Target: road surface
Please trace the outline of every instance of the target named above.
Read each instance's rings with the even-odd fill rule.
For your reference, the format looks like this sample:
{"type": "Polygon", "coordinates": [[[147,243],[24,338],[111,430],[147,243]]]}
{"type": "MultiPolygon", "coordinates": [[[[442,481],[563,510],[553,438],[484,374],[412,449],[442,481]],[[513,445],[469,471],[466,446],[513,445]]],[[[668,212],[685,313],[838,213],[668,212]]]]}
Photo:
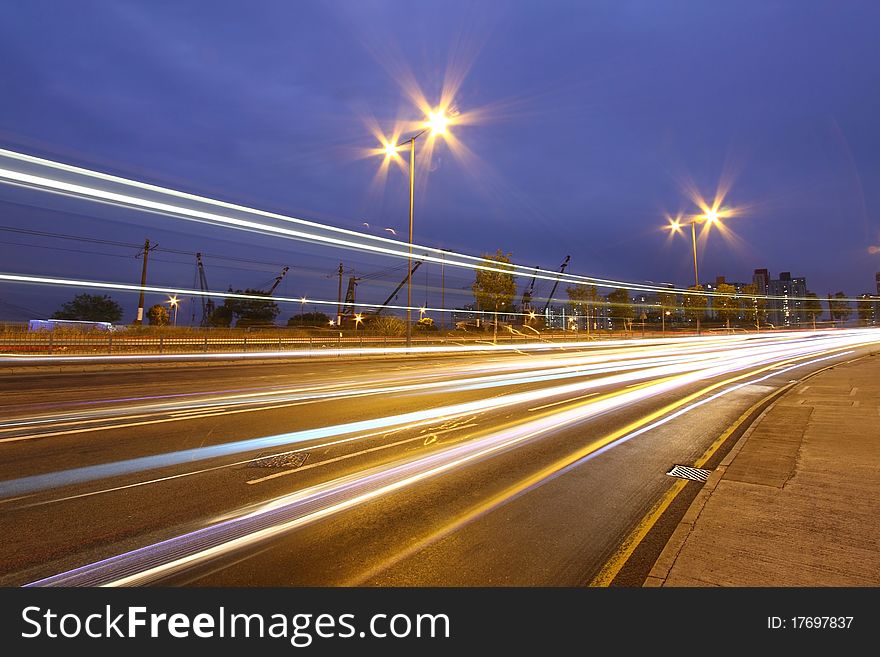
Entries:
{"type": "Polygon", "coordinates": [[[258,364],[7,376],[0,379],[0,585],[402,585],[586,585],[676,481],[665,473],[673,466],[719,457],[717,439],[746,409],[778,388],[829,365],[880,350],[880,332],[868,329],[607,342],[590,346],[258,364]]]}

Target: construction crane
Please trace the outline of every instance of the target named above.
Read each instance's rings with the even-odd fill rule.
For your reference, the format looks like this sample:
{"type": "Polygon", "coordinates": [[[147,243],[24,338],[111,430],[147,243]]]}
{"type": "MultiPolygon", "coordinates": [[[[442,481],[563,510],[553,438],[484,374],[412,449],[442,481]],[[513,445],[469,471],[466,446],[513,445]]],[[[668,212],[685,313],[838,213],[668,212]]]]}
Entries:
{"type": "Polygon", "coordinates": [[[286,275],[289,270],[289,266],[284,266],[280,274],[274,280],[274,282],[270,288],[266,293],[266,296],[271,296],[274,291],[282,281],[286,275]]]}
{"type": "MultiPolygon", "coordinates": [[[[398,267],[393,269],[377,272],[359,277],[353,276],[349,277],[344,301],[342,304],[341,316],[343,320],[352,318],[355,314],[356,292],[356,287],[361,281],[375,279],[390,273],[398,267]]],[[[391,302],[409,278],[405,276],[391,294],[387,297],[383,303],[375,308],[368,316],[375,317],[379,315],[391,302]]],[[[414,274],[423,261],[414,262],[410,275],[414,274]]]]}
{"type": "Polygon", "coordinates": [[[522,312],[527,313],[532,311],[532,298],[538,270],[538,267],[535,267],[535,273],[529,285],[524,291],[521,300],[521,304],[522,312]]]}
{"type": "MultiPolygon", "coordinates": [[[[548,297],[544,308],[542,313],[545,317],[549,308],[549,307],[559,283],[559,279],[558,276],[548,297]]],[[[570,255],[567,255],[561,265],[559,273],[563,274],[570,260],[570,255]]]]}
{"type": "MultiPolygon", "coordinates": [[[[385,309],[407,281],[409,277],[404,277],[395,289],[379,307],[375,309],[372,315],[377,316],[385,309]]],[[[414,264],[410,273],[410,277],[412,276],[422,263],[422,261],[419,261],[414,264]]]]}
{"type": "Polygon", "coordinates": [[[199,288],[202,293],[200,296],[202,314],[200,322],[200,326],[204,327],[208,325],[209,319],[213,312],[215,307],[214,300],[207,296],[210,290],[207,283],[204,265],[202,259],[202,253],[196,252],[197,270],[199,282],[199,288]]]}

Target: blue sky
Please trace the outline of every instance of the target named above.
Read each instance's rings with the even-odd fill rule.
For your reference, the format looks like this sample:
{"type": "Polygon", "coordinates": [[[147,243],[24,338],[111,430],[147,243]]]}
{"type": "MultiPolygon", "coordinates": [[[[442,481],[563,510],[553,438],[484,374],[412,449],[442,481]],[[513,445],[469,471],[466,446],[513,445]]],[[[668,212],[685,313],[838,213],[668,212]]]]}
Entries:
{"type": "MultiPolygon", "coordinates": [[[[820,296],[839,289],[853,295],[871,290],[880,259],[867,248],[880,243],[880,135],[876,122],[880,100],[880,5],[869,2],[307,2],[52,2],[5,2],[0,12],[0,146],[349,228],[406,232],[407,176],[393,166],[383,185],[371,184],[381,159],[361,157],[362,150],[376,145],[368,120],[390,131],[396,120],[419,118],[402,85],[402,71],[409,70],[430,103],[437,102],[449,70],[463,78],[454,102],[463,115],[478,112],[480,121],[451,128],[473,155],[463,160],[439,143],[417,190],[416,241],[472,253],[503,249],[523,264],[554,268],[569,254],[573,273],[640,281],[692,282],[689,245],[660,231],[666,213],[697,211],[686,191],[689,186],[711,199],[721,180],[729,187],[725,203],[741,209],[729,224],[737,239],[711,235],[701,255],[702,279],[748,280],[756,267],[802,275],[820,296]]],[[[154,217],[119,216],[44,203],[37,197],[0,188],[0,224],[139,243],[146,237],[175,248],[216,254],[208,278],[215,288],[257,286],[275,277],[275,264],[292,264],[283,292],[336,298],[332,274],[341,254],[302,246],[279,246],[264,238],[205,231],[154,217]],[[230,254],[267,263],[250,267],[221,260],[230,254]]],[[[140,264],[127,251],[0,232],[1,270],[137,282],[140,264]]],[[[3,287],[0,300],[49,313],[68,293],[3,287]]],[[[190,287],[195,267],[186,257],[158,258],[150,282],[190,287]]],[[[359,273],[388,266],[353,254],[341,255],[359,273]]],[[[455,304],[466,302],[467,276],[446,282],[461,292],[455,304]]],[[[365,300],[382,301],[383,289],[364,288],[365,300]]],[[[427,270],[430,297],[440,273],[427,270]]]]}

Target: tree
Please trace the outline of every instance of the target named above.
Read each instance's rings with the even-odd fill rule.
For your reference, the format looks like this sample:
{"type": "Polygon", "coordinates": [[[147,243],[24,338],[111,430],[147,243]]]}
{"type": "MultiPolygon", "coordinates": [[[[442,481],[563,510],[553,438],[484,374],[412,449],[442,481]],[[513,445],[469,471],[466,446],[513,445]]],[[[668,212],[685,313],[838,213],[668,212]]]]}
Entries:
{"type": "Polygon", "coordinates": [[[78,294],[72,300],[66,303],[52,315],[52,319],[60,319],[99,322],[117,322],[122,318],[123,312],[122,307],[108,295],[102,295],[78,294]]]}
{"type": "Polygon", "coordinates": [[[755,283],[744,285],[742,289],[742,293],[746,298],[743,299],[743,310],[745,318],[759,330],[762,323],[766,323],[766,309],[767,301],[765,296],[759,295],[758,287],[755,283]]]}
{"type": "Polygon", "coordinates": [[[685,317],[690,321],[697,322],[703,319],[707,306],[707,296],[701,293],[704,288],[700,285],[695,285],[687,288],[695,293],[683,295],[683,301],[685,317]]]}
{"type": "Polygon", "coordinates": [[[815,331],[817,319],[822,315],[823,311],[821,302],[816,294],[812,292],[806,292],[806,299],[804,303],[804,311],[806,316],[811,320],[813,328],[815,331]]]}
{"type": "Polygon", "coordinates": [[[253,296],[264,296],[266,300],[258,299],[227,297],[223,305],[217,308],[209,319],[209,324],[213,326],[230,326],[234,318],[236,327],[258,326],[272,324],[281,310],[276,303],[266,296],[264,291],[252,289],[236,290],[235,293],[253,296]]]}
{"type": "Polygon", "coordinates": [[[609,305],[609,316],[614,323],[616,321],[622,324],[625,330],[631,330],[631,326],[634,316],[634,310],[627,290],[623,288],[617,288],[608,294],[606,298],[609,305]]]}
{"type": "Polygon", "coordinates": [[[832,321],[838,321],[844,323],[848,320],[852,313],[852,310],[848,301],[844,301],[846,295],[843,291],[839,291],[833,295],[833,298],[829,295],[829,308],[832,321]]]}
{"type": "Polygon", "coordinates": [[[228,328],[231,326],[233,319],[233,314],[232,307],[224,303],[223,305],[216,307],[208,317],[207,320],[207,324],[209,327],[220,328],[228,328]]]}
{"type": "Polygon", "coordinates": [[[728,328],[730,327],[730,320],[737,318],[739,307],[739,301],[735,298],[736,290],[734,286],[726,283],[719,283],[716,289],[718,296],[713,296],[713,304],[718,315],[728,328]]]}
{"type": "Polygon", "coordinates": [[[150,325],[157,326],[166,326],[169,322],[170,314],[163,304],[155,304],[147,310],[147,317],[150,325]]]}
{"type": "Polygon", "coordinates": [[[575,315],[585,316],[587,331],[590,330],[591,319],[593,315],[592,310],[595,305],[599,302],[600,298],[596,286],[583,284],[579,284],[566,288],[572,310],[575,315]]]}
{"type": "Polygon", "coordinates": [[[513,312],[512,301],[516,293],[514,274],[507,272],[512,271],[510,253],[506,254],[499,248],[495,255],[483,254],[483,264],[503,271],[490,271],[478,268],[472,289],[478,311],[493,312],[495,317],[494,328],[494,334],[497,339],[498,312],[513,312]]]}
{"type": "Polygon", "coordinates": [[[325,313],[317,312],[311,312],[298,315],[295,315],[288,319],[287,326],[290,327],[328,327],[330,319],[325,313]]]}
{"type": "Polygon", "coordinates": [[[405,335],[406,331],[406,322],[398,317],[381,315],[369,320],[370,329],[380,335],[392,337],[399,337],[405,335]]]}

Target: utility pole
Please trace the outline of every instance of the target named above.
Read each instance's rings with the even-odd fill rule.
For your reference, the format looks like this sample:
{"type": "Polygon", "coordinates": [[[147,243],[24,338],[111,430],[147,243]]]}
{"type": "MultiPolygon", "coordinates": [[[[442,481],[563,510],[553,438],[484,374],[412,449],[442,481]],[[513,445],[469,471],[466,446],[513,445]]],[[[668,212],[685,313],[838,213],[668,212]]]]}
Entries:
{"type": "Polygon", "coordinates": [[[338,273],[338,294],[337,317],[337,327],[341,330],[341,315],[342,293],[342,283],[344,271],[343,264],[344,263],[340,262],[338,273]]]}
{"type": "Polygon", "coordinates": [[[142,324],[144,316],[144,306],[145,302],[144,295],[144,289],[146,285],[147,275],[148,255],[150,251],[158,247],[158,243],[150,247],[150,241],[147,237],[143,249],[144,250],[135,257],[143,256],[141,286],[139,297],[137,316],[134,324],[138,325],[142,324]]]}

